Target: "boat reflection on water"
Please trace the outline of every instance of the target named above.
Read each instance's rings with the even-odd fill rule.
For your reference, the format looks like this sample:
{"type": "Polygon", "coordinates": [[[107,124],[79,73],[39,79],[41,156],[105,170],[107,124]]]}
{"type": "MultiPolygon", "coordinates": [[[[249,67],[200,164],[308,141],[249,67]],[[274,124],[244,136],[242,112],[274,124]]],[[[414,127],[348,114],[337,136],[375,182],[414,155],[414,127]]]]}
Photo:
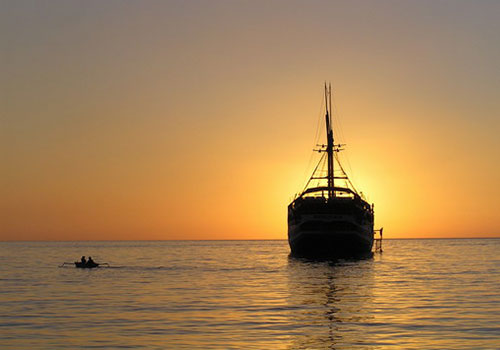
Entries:
{"type": "Polygon", "coordinates": [[[369,257],[361,259],[331,261],[325,260],[314,260],[290,256],[288,261],[289,291],[289,307],[295,311],[290,314],[291,322],[295,327],[289,349],[352,349],[354,344],[365,349],[371,349],[373,344],[370,335],[366,333],[366,324],[373,320],[373,314],[366,309],[373,301],[373,287],[374,283],[373,268],[374,260],[369,257]]]}

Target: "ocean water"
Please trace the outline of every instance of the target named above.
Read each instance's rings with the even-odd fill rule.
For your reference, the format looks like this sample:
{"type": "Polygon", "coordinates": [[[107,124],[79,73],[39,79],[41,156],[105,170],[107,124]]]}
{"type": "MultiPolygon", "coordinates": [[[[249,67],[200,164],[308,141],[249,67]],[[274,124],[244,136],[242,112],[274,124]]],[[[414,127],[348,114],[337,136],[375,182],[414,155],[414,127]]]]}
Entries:
{"type": "Polygon", "coordinates": [[[383,253],[364,260],[330,262],[290,258],[287,241],[174,241],[134,242],[0,242],[0,349],[500,349],[500,239],[448,239],[443,240],[385,240],[383,253]],[[83,255],[91,255],[96,262],[107,262],[113,267],[88,270],[57,266],[64,262],[77,260],[83,255]]]}

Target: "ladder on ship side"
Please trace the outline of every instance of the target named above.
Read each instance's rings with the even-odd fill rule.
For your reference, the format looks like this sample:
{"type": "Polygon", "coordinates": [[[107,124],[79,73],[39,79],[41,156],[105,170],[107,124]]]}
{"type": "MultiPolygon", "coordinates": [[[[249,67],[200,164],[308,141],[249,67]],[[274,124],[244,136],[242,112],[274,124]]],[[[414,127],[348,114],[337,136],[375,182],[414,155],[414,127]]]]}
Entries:
{"type": "Polygon", "coordinates": [[[383,227],[377,230],[374,230],[374,236],[375,236],[377,232],[379,233],[379,237],[374,237],[375,249],[375,252],[379,252],[381,253],[383,252],[382,248],[383,234],[383,227]]]}

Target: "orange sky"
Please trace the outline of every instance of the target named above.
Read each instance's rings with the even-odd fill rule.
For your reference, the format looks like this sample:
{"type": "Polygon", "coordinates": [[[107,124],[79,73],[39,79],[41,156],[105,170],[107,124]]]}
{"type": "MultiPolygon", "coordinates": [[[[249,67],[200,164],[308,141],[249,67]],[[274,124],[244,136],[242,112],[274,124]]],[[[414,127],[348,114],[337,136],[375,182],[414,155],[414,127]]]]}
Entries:
{"type": "Polygon", "coordinates": [[[332,82],[337,112],[345,137],[354,183],[375,205],[376,227],[385,226],[385,237],[500,237],[497,202],[500,195],[500,65],[500,3],[493,1],[209,1],[140,1],[38,2],[8,1],[0,4],[1,41],[2,45],[1,124],[0,240],[156,239],[286,239],[286,206],[307,178],[325,79],[332,82]]]}

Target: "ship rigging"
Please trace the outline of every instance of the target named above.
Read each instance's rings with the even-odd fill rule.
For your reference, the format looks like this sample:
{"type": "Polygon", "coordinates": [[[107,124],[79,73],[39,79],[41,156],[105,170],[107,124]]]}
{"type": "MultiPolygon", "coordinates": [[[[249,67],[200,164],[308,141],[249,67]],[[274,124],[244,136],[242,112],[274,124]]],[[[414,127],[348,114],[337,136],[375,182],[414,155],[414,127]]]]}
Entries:
{"type": "Polygon", "coordinates": [[[339,152],[343,150],[344,144],[335,144],[332,122],[332,102],[331,85],[325,85],[325,110],[326,144],[317,144],[318,149],[313,150],[321,153],[320,159],[312,174],[301,193],[297,195],[288,207],[288,238],[291,250],[293,255],[312,256],[346,257],[362,255],[370,253],[374,242],[374,209],[355,188],[343,167],[338,156],[339,152]],[[317,180],[317,186],[312,186],[313,180],[317,180]],[[336,166],[340,175],[335,175],[336,166]],[[344,185],[340,185],[337,180],[343,181],[344,185]],[[326,175],[324,170],[326,165],[326,175]]]}

